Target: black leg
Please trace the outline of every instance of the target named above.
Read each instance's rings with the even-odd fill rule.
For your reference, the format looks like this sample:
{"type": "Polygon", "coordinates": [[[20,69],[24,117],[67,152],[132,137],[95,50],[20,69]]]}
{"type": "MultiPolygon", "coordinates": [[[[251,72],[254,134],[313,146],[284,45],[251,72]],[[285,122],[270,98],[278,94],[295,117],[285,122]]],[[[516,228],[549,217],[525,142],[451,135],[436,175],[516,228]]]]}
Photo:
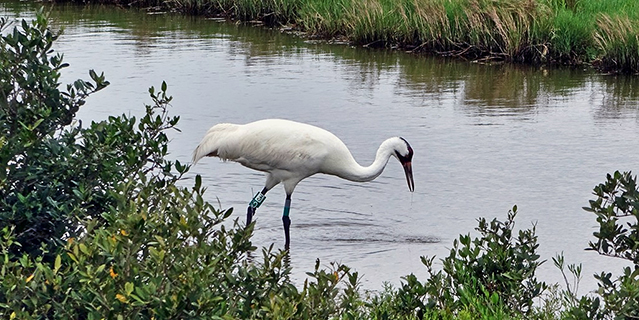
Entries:
{"type": "Polygon", "coordinates": [[[289,233],[291,221],[289,217],[287,216],[283,216],[282,219],[284,228],[285,236],[285,250],[289,250],[290,244],[290,231],[289,233]]]}
{"type": "Polygon", "coordinates": [[[260,193],[255,196],[249,205],[247,211],[247,220],[246,225],[248,226],[252,221],[252,219],[256,212],[256,209],[261,205],[262,201],[264,201],[266,193],[268,192],[268,189],[265,187],[260,193]]]}
{"type": "Polygon", "coordinates": [[[249,206],[247,210],[247,220],[246,224],[247,226],[252,222],[252,218],[255,212],[255,208],[249,206]]]}
{"type": "Polygon", "coordinates": [[[290,244],[290,227],[291,221],[289,217],[289,216],[291,197],[290,195],[287,195],[285,204],[284,209],[283,217],[282,218],[285,235],[285,250],[289,250],[290,244]]]}

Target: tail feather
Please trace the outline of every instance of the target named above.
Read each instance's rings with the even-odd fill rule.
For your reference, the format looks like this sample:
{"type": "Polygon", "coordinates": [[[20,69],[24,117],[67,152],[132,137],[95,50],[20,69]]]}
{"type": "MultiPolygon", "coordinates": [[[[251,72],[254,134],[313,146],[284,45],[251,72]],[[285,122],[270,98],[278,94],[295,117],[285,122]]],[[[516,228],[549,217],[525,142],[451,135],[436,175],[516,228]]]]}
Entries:
{"type": "Polygon", "coordinates": [[[224,142],[228,136],[237,130],[238,125],[226,123],[221,123],[223,124],[218,124],[210,128],[194,151],[192,158],[193,164],[195,164],[202,158],[206,156],[219,156],[218,149],[226,143],[224,142]]]}

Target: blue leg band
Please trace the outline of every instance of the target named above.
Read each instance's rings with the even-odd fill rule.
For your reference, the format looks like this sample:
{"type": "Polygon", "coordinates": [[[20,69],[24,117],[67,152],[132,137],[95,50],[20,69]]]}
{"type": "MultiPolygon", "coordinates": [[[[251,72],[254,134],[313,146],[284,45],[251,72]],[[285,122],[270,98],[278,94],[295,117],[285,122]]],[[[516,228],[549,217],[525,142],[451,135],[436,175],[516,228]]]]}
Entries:
{"type": "Polygon", "coordinates": [[[290,199],[286,199],[284,209],[283,216],[288,217],[289,215],[290,208],[290,204],[291,200],[290,199]]]}

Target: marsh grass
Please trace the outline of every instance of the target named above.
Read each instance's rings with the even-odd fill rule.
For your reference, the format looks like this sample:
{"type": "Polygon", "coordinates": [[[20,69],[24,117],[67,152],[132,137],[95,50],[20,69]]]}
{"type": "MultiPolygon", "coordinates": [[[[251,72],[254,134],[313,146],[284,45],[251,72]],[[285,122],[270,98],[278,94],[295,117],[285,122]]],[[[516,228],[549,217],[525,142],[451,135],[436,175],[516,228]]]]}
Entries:
{"type": "MultiPolygon", "coordinates": [[[[342,39],[358,45],[398,48],[415,51],[432,52],[448,56],[460,56],[479,61],[501,60],[530,63],[591,64],[606,70],[632,72],[639,72],[639,1],[633,0],[164,0],[113,0],[116,4],[138,6],[160,6],[170,10],[193,14],[220,15],[233,19],[245,21],[260,21],[269,26],[288,25],[313,37],[342,39]]],[[[97,0],[102,4],[109,0],[97,0]]]]}
{"type": "Polygon", "coordinates": [[[555,61],[566,63],[578,63],[588,60],[589,50],[591,53],[593,46],[593,40],[594,24],[592,20],[581,15],[576,14],[571,10],[561,9],[556,12],[552,22],[552,33],[549,37],[549,45],[552,49],[555,61]]]}
{"type": "Polygon", "coordinates": [[[300,28],[312,35],[327,37],[334,37],[347,34],[350,26],[349,20],[352,14],[352,8],[354,7],[353,0],[304,0],[304,4],[300,6],[299,17],[297,22],[300,28]]]}
{"type": "MultiPolygon", "coordinates": [[[[191,14],[211,15],[212,14],[225,16],[229,18],[244,21],[253,21],[258,20],[270,25],[293,23],[297,20],[299,10],[299,6],[302,0],[164,0],[161,5],[173,11],[191,14]]],[[[142,7],[156,1],[152,0],[142,0],[138,2],[132,1],[128,5],[142,7]]]]}
{"type": "Polygon", "coordinates": [[[631,21],[628,17],[612,16],[605,14],[601,14],[597,20],[597,30],[594,37],[597,48],[601,51],[600,62],[605,68],[635,73],[639,72],[639,25],[631,21]]]}
{"type": "Polygon", "coordinates": [[[627,15],[625,11],[637,6],[626,0],[619,0],[606,2],[590,0],[452,0],[334,0],[330,1],[308,0],[298,0],[300,9],[297,22],[300,28],[312,35],[324,37],[342,37],[357,45],[395,47],[412,50],[434,52],[449,56],[462,56],[477,60],[500,60],[539,63],[550,62],[568,64],[596,62],[603,67],[610,69],[621,67],[628,71],[636,70],[636,54],[631,46],[623,48],[622,44],[632,43],[632,35],[637,35],[635,28],[628,27],[639,18],[635,12],[627,15]],[[628,17],[627,23],[616,25],[600,17],[600,12],[621,13],[620,17],[628,17]],[[627,34],[625,40],[619,37],[627,34]]]}

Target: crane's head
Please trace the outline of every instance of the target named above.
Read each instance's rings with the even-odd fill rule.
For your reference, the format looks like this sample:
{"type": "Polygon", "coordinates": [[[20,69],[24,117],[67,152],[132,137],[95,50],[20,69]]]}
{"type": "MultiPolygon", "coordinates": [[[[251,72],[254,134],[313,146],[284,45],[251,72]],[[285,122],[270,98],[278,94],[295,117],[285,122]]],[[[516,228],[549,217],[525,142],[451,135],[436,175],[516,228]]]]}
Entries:
{"type": "Polygon", "coordinates": [[[412,171],[412,165],[411,163],[413,155],[413,150],[408,142],[403,138],[399,137],[403,143],[401,143],[395,148],[395,152],[394,156],[399,160],[402,165],[404,169],[409,189],[412,193],[414,190],[414,183],[412,171]]]}

